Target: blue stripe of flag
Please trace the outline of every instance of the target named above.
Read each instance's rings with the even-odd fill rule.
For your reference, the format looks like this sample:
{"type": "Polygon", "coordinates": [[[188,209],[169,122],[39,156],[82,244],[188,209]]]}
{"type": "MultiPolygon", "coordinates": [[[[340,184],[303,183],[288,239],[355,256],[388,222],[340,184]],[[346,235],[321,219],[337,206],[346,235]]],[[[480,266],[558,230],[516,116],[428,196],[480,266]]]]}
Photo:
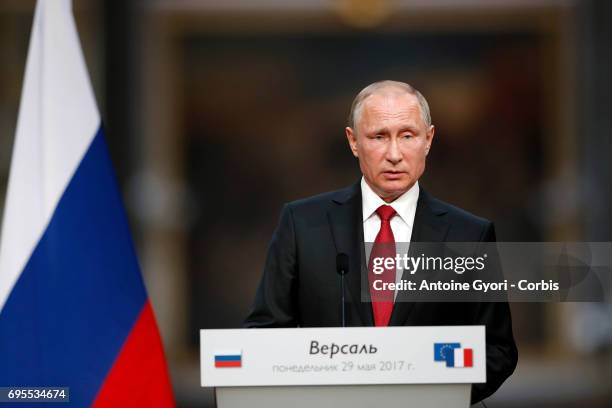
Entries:
{"type": "Polygon", "coordinates": [[[101,128],[100,128],[61,198],[46,230],[32,254],[0,314],[0,386],[70,386],[70,405],[80,407],[91,406],[97,393],[145,303],[146,295],[129,232],[126,218],[101,128]]]}
{"type": "Polygon", "coordinates": [[[241,359],[241,355],[216,355],[215,357],[215,361],[240,361],[241,359]]]}

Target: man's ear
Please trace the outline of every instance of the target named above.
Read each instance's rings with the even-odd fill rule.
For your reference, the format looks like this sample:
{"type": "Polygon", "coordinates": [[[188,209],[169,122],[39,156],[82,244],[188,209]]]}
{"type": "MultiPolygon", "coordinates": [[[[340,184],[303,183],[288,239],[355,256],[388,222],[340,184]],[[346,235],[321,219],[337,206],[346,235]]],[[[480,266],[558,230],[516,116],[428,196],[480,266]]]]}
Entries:
{"type": "Polygon", "coordinates": [[[345,128],[345,132],[349,145],[349,146],[354,156],[358,158],[357,142],[357,138],[355,133],[353,129],[351,127],[347,127],[345,128]]]}
{"type": "Polygon", "coordinates": [[[426,136],[426,143],[427,143],[425,151],[426,155],[429,153],[435,132],[435,128],[432,124],[427,131],[426,136]]]}

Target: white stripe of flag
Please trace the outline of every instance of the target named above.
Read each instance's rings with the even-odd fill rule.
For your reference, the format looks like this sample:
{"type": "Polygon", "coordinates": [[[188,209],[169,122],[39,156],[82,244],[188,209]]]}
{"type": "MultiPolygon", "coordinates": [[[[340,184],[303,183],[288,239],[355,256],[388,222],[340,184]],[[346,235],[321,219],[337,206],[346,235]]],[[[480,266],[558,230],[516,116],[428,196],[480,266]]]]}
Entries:
{"type": "Polygon", "coordinates": [[[43,234],[65,189],[91,143],[100,125],[100,118],[89,79],[72,14],[70,0],[37,1],[30,42],[9,177],[0,242],[0,312],[38,242],[43,234]]]}

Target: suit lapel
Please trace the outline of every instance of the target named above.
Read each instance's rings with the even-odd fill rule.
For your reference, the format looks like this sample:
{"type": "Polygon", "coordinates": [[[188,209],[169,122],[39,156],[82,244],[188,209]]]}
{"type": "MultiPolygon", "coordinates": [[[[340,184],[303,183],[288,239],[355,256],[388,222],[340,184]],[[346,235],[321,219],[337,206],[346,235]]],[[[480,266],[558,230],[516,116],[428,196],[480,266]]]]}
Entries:
{"type": "MultiPolygon", "coordinates": [[[[411,239],[411,243],[422,242],[426,243],[443,242],[445,241],[449,226],[445,219],[444,215],[447,211],[443,208],[437,205],[435,201],[420,187],[419,197],[415,214],[411,239]]],[[[410,293],[407,291],[399,291],[390,320],[389,326],[401,326],[405,325],[414,309],[415,302],[410,302],[410,293]]],[[[409,256],[417,256],[415,245],[410,245],[409,256]]]]}
{"type": "MultiPolygon", "coordinates": [[[[332,235],[336,248],[336,253],[346,253],[349,257],[350,269],[345,278],[350,298],[358,311],[361,324],[365,326],[373,326],[373,318],[370,302],[362,302],[361,284],[364,276],[367,280],[367,272],[364,268],[365,263],[363,262],[365,255],[363,240],[362,204],[360,183],[358,182],[352,186],[340,192],[334,196],[328,214],[328,219],[332,235]]],[[[369,299],[369,293],[363,293],[369,299]]],[[[355,320],[349,318],[348,321],[355,320]]]]}

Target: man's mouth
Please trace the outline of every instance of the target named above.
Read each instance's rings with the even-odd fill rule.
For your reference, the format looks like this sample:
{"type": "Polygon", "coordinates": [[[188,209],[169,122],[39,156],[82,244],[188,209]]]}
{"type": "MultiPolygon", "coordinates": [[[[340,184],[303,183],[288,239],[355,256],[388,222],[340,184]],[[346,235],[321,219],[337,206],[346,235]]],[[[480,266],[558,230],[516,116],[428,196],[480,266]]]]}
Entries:
{"type": "Polygon", "coordinates": [[[405,173],[401,171],[385,171],[384,173],[383,171],[383,176],[387,179],[391,180],[400,179],[405,173]]]}

